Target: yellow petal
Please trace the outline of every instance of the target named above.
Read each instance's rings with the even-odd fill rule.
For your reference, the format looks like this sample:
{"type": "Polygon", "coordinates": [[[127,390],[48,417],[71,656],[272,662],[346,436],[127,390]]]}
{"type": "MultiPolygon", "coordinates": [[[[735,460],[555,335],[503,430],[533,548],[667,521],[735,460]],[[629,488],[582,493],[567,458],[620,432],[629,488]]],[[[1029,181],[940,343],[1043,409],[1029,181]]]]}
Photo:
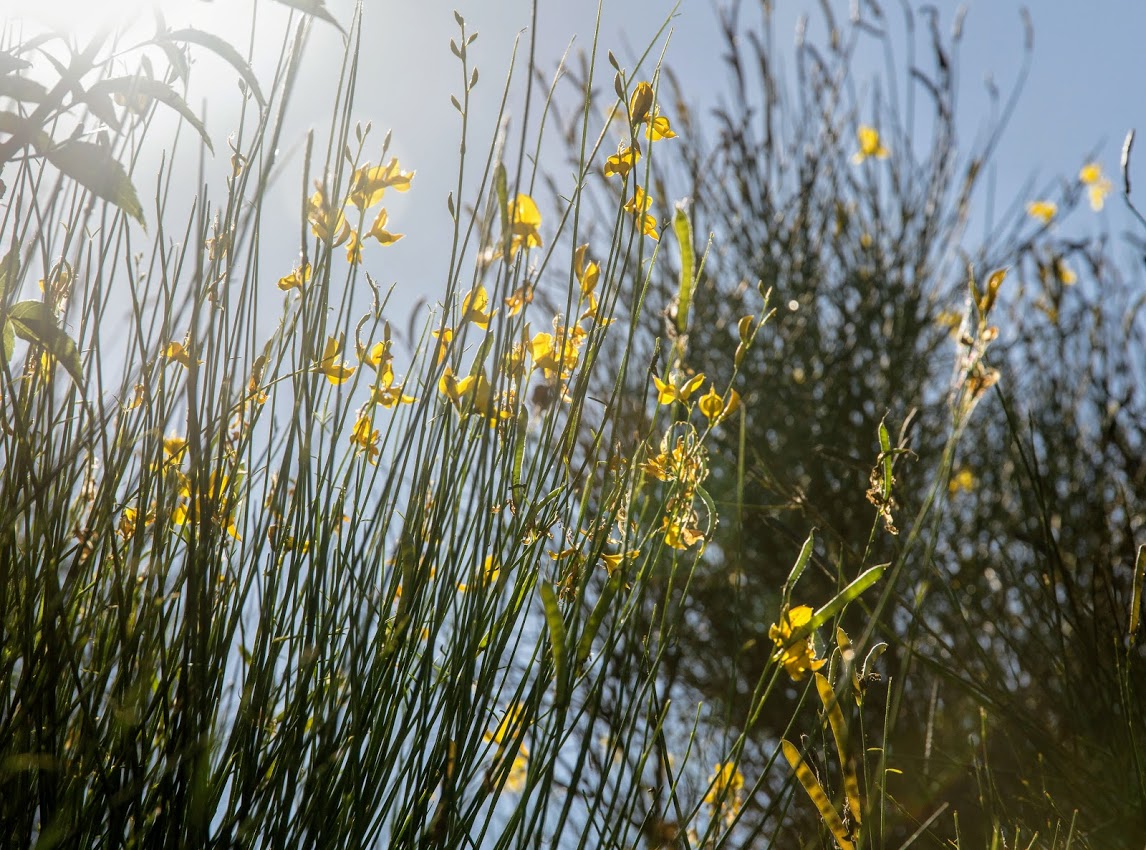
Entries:
{"type": "Polygon", "coordinates": [[[692,394],[702,386],[705,380],[704,373],[698,373],[682,385],[679,390],[679,396],[682,401],[688,401],[692,394]]]}
{"type": "Polygon", "coordinates": [[[1048,223],[1054,218],[1057,213],[1057,204],[1051,201],[1038,200],[1030,202],[1026,205],[1026,210],[1029,216],[1038,220],[1044,223],[1048,223]]]}
{"type": "Polygon", "coordinates": [[[711,423],[715,423],[722,416],[724,409],[722,398],[715,392],[715,388],[713,385],[708,392],[698,400],[698,407],[703,414],[711,423]]]}
{"type": "Polygon", "coordinates": [[[630,98],[629,106],[630,118],[634,124],[645,119],[653,105],[654,95],[653,89],[650,83],[646,81],[641,81],[636,86],[630,98]]]}
{"type": "Polygon", "coordinates": [[[671,128],[668,118],[661,115],[659,115],[648,122],[645,133],[647,138],[652,141],[675,138],[677,135],[671,128]]]}
{"type": "Polygon", "coordinates": [[[604,176],[618,175],[624,179],[640,159],[641,153],[639,146],[622,146],[617,153],[607,158],[604,168],[604,176]]]}

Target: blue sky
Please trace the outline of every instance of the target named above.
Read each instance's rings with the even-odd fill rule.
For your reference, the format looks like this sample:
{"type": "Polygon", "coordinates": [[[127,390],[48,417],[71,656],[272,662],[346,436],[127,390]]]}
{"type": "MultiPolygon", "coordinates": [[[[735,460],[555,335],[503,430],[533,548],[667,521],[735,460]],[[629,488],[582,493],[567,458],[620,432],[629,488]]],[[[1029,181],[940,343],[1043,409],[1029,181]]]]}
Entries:
{"type": "MultiPolygon", "coordinates": [[[[398,313],[419,296],[438,297],[446,269],[436,268],[446,219],[445,196],[455,179],[458,121],[448,97],[460,90],[460,71],[447,46],[457,30],[451,11],[457,7],[480,37],[470,50],[482,73],[474,104],[476,148],[482,148],[495,129],[491,121],[515,38],[520,34],[523,55],[530,35],[530,0],[431,0],[426,3],[367,1],[357,116],[373,122],[378,143],[387,127],[393,129],[393,150],[405,168],[417,169],[413,192],[391,199],[391,226],[408,237],[392,247],[368,251],[366,266],[382,283],[398,282],[398,313]]],[[[1072,179],[1091,153],[1118,184],[1119,147],[1130,126],[1146,130],[1146,53],[1139,42],[1146,31],[1146,3],[1108,0],[1089,4],[1044,0],[1031,5],[1035,36],[1031,74],[995,160],[994,178],[1000,200],[1049,193],[1059,178],[1072,179]]],[[[665,0],[605,0],[600,44],[603,85],[609,86],[603,50],[610,49],[631,69],[634,49],[645,46],[676,7],[665,59],[679,75],[698,114],[722,92],[726,80],[715,10],[718,0],[682,0],[679,6],[665,0]]],[[[988,107],[984,82],[991,77],[1005,93],[1018,75],[1022,59],[1023,29],[1017,0],[980,0],[968,3],[960,65],[961,93],[959,121],[963,140],[972,141],[988,107]]],[[[342,40],[334,28],[320,25],[314,32],[283,150],[293,152],[284,173],[289,186],[278,209],[284,234],[282,274],[296,257],[298,172],[302,160],[297,147],[309,126],[323,133],[329,118],[329,93],[337,76],[342,40]]],[[[575,50],[591,47],[596,3],[541,0],[537,28],[539,64],[551,69],[572,41],[575,50]]],[[[251,0],[169,0],[160,3],[171,26],[192,24],[226,36],[243,49],[249,37],[251,0]]],[[[204,57],[195,71],[191,104],[210,102],[209,123],[220,149],[238,105],[233,71],[204,57]]],[[[112,12],[114,4],[56,0],[0,0],[3,17],[50,16],[84,31],[112,12]]],[[[798,18],[807,14],[811,39],[823,32],[818,2],[774,0],[776,44],[782,62],[790,61],[798,18]]],[[[261,0],[256,63],[267,73],[287,14],[284,6],[261,0]]],[[[1099,218],[1085,210],[1059,225],[1086,234],[1108,225],[1118,232],[1126,223],[1121,201],[1114,197],[1099,218]]],[[[855,68],[858,83],[883,69],[882,54],[865,50],[855,68]]],[[[339,19],[349,22],[353,0],[329,0],[328,6],[339,19]]],[[[1146,205],[1146,138],[1135,168],[1146,205]]],[[[941,28],[948,31],[958,4],[939,1],[941,28]]],[[[885,1],[887,20],[900,32],[903,18],[899,5],[885,1]]],[[[835,14],[846,23],[850,2],[831,1],[835,14]]],[[[147,0],[118,0],[134,17],[147,0]]],[[[746,21],[755,18],[757,3],[744,2],[746,21]]],[[[921,59],[926,35],[919,33],[921,59]]]]}

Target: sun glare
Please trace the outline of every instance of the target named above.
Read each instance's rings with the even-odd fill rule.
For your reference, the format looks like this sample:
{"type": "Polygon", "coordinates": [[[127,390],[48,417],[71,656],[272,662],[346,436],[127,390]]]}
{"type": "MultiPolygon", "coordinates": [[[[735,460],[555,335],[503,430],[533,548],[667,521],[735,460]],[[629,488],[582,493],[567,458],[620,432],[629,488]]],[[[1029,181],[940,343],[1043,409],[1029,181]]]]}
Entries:
{"type": "Polygon", "coordinates": [[[107,26],[129,25],[137,19],[147,16],[156,5],[154,0],[0,0],[0,17],[8,19],[21,19],[46,25],[54,29],[64,29],[79,33],[107,26]]]}

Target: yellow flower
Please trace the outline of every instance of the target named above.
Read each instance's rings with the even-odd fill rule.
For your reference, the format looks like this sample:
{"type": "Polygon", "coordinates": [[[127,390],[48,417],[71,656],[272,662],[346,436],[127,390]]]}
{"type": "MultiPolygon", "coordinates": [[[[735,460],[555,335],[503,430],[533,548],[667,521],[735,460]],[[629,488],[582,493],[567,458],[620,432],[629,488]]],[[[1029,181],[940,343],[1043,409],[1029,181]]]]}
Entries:
{"type": "Polygon", "coordinates": [[[380,437],[379,431],[371,427],[372,423],[367,415],[360,415],[356,421],[350,436],[350,443],[356,447],[356,453],[365,452],[369,463],[376,466],[379,454],[378,444],[380,437]]]}
{"type": "Polygon", "coordinates": [[[744,776],[734,763],[722,762],[715,765],[709,781],[709,787],[703,802],[709,806],[712,817],[721,814],[726,824],[730,825],[736,818],[743,805],[744,797],[744,776]]]}
{"type": "Polygon", "coordinates": [[[337,359],[342,346],[342,336],[332,336],[327,339],[323,353],[316,366],[316,370],[326,375],[329,382],[336,385],[341,384],[347,380],[353,375],[355,368],[347,365],[337,359]]]}
{"type": "Polygon", "coordinates": [[[674,138],[678,135],[671,128],[668,118],[662,115],[656,115],[650,120],[648,120],[645,132],[646,137],[652,141],[674,138]]]}
{"type": "MultiPolygon", "coordinates": [[[[521,735],[522,727],[526,724],[525,707],[519,703],[512,703],[507,709],[499,724],[493,732],[485,732],[483,736],[486,741],[496,743],[497,747],[495,762],[501,762],[505,753],[506,747],[521,735]]],[[[506,789],[516,792],[524,787],[528,772],[528,763],[529,751],[523,741],[514,756],[506,781],[506,789]]]]}
{"type": "Polygon", "coordinates": [[[312,233],[326,244],[335,247],[340,246],[350,237],[351,229],[341,209],[331,206],[326,197],[324,189],[319,185],[309,200],[307,208],[307,218],[312,227],[312,233]]]}
{"type": "Polygon", "coordinates": [[[394,373],[388,358],[384,365],[379,369],[377,381],[371,388],[371,401],[385,408],[390,409],[402,404],[413,404],[417,399],[404,393],[404,385],[393,386],[394,373]]]}
{"type": "Polygon", "coordinates": [[[132,398],[124,406],[124,411],[138,408],[143,402],[147,394],[146,386],[142,383],[138,383],[134,385],[132,398]]]}
{"type": "Polygon", "coordinates": [[[586,255],[589,244],[585,243],[575,248],[574,261],[575,272],[583,295],[590,296],[594,291],[599,280],[600,270],[599,265],[593,261],[586,262],[586,255]]]}
{"type": "Polygon", "coordinates": [[[508,219],[510,224],[511,242],[509,252],[510,258],[514,257],[519,249],[523,248],[527,250],[533,247],[542,247],[542,241],[539,230],[541,222],[541,216],[537,205],[529,195],[523,194],[517,194],[515,199],[508,204],[508,219]]]}
{"type": "Polygon", "coordinates": [[[1088,187],[1089,202],[1092,210],[1099,211],[1103,209],[1106,197],[1112,189],[1111,181],[1103,176],[1101,166],[1096,162],[1089,162],[1080,170],[1079,179],[1082,184],[1088,187]]]}
{"type": "Polygon", "coordinates": [[[508,315],[513,316],[517,315],[523,308],[527,304],[532,303],[534,291],[533,287],[528,284],[523,284],[508,297],[504,299],[508,315]]]}
{"type": "Polygon", "coordinates": [[[385,229],[388,219],[388,213],[385,208],[381,208],[374,221],[367,235],[374,238],[382,245],[389,245],[403,238],[404,234],[390,232],[385,229]]]}
{"type": "Polygon", "coordinates": [[[665,544],[676,550],[686,550],[704,538],[703,532],[695,524],[695,517],[690,515],[686,517],[675,517],[665,516],[662,527],[665,544]]]}
{"type": "MultiPolygon", "coordinates": [[[[203,495],[211,499],[211,513],[209,518],[217,527],[221,527],[235,540],[242,540],[234,520],[235,500],[229,489],[230,480],[227,475],[213,471],[209,477],[207,489],[203,495]],[[217,495],[218,501],[214,501],[217,495]]],[[[182,525],[190,521],[198,521],[200,500],[192,498],[190,479],[185,476],[181,476],[179,495],[189,501],[181,502],[172,510],[171,520],[174,525],[182,525]]]]}
{"type": "Polygon", "coordinates": [[[461,320],[471,322],[481,328],[486,329],[494,314],[489,308],[489,296],[485,287],[479,284],[477,288],[469,291],[463,299],[461,307],[462,313],[461,320]]]}
{"type": "Polygon", "coordinates": [[[578,361],[580,348],[587,332],[577,324],[569,328],[561,326],[555,328],[556,334],[540,332],[533,337],[529,344],[530,355],[536,369],[541,369],[546,378],[558,377],[562,380],[568,378],[578,361]]]}
{"type": "Polygon", "coordinates": [[[358,355],[361,362],[375,371],[388,369],[393,357],[390,351],[390,342],[388,332],[387,338],[384,342],[379,342],[368,348],[364,346],[359,347],[358,355]]]}
{"type": "Polygon", "coordinates": [[[1052,201],[1037,200],[1030,202],[1026,205],[1026,210],[1028,215],[1044,223],[1048,223],[1054,218],[1057,213],[1057,204],[1052,201]]]}
{"type": "Polygon", "coordinates": [[[639,557],[640,553],[639,549],[633,549],[625,552],[609,553],[602,553],[599,558],[604,564],[608,575],[611,576],[617,571],[626,560],[632,561],[639,557]]]}
{"type": "Polygon", "coordinates": [[[857,129],[857,138],[860,148],[853,156],[851,161],[855,164],[860,164],[869,158],[884,159],[889,156],[889,151],[882,143],[878,132],[875,128],[865,125],[860,125],[857,129]]]}
{"type": "Polygon", "coordinates": [[[777,647],[775,659],[779,661],[794,681],[801,681],[809,671],[814,672],[824,666],[827,660],[816,658],[813,638],[810,633],[803,638],[793,641],[792,635],[810,622],[814,612],[808,605],[781,611],[780,623],[770,626],[769,637],[777,647]]]}
{"type": "Polygon", "coordinates": [[[162,442],[165,456],[165,465],[180,466],[187,450],[188,444],[186,439],[176,435],[172,435],[164,438],[162,442]]]}
{"type": "Polygon", "coordinates": [[[976,482],[975,476],[971,470],[967,468],[963,468],[950,478],[949,485],[949,493],[953,495],[963,491],[969,492],[974,489],[976,482]]]}
{"type": "MultiPolygon", "coordinates": [[[[479,586],[491,586],[496,583],[500,575],[500,568],[492,555],[487,557],[484,561],[478,583],[479,586]]],[[[457,590],[463,593],[469,591],[469,585],[465,583],[457,583],[457,590]]]]}
{"type": "Polygon", "coordinates": [[[472,375],[458,381],[451,367],[447,366],[444,370],[438,384],[438,390],[457,406],[469,392],[474,380],[472,375]]]}
{"type": "Polygon", "coordinates": [[[604,168],[604,176],[618,175],[624,179],[639,160],[641,156],[640,146],[635,144],[631,147],[622,143],[615,154],[607,158],[604,168]]]}
{"type": "Polygon", "coordinates": [[[133,507],[125,507],[122,512],[119,524],[116,532],[125,540],[131,538],[134,534],[137,522],[138,512],[133,507]]]}
{"type": "Polygon", "coordinates": [[[448,365],[438,383],[438,390],[448,398],[463,416],[475,411],[487,420],[491,427],[513,416],[511,408],[515,403],[512,393],[495,394],[484,372],[479,372],[458,380],[448,365]]]}
{"type": "Polygon", "coordinates": [[[311,276],[312,269],[310,263],[306,263],[301,266],[295,267],[289,275],[280,278],[277,285],[281,290],[286,291],[293,289],[297,289],[301,291],[309,280],[311,276]]]}
{"type": "Polygon", "coordinates": [[[346,246],[347,262],[354,264],[360,264],[362,259],[362,243],[359,233],[355,230],[351,230],[350,238],[346,246]]]}
{"type": "Polygon", "coordinates": [[[653,380],[658,392],[658,404],[667,405],[677,401],[687,403],[694,392],[700,388],[706,379],[703,373],[699,373],[679,386],[663,381],[654,375],[653,380]]]}
{"type": "Polygon", "coordinates": [[[715,387],[711,385],[709,391],[698,400],[698,407],[711,424],[715,424],[737,409],[741,403],[739,395],[734,389],[730,389],[727,402],[715,392],[715,387]]]}
{"type": "Polygon", "coordinates": [[[1054,272],[1056,276],[1063,285],[1074,285],[1077,281],[1077,275],[1066,263],[1062,256],[1056,256],[1053,261],[1054,272]]]}
{"type": "Polygon", "coordinates": [[[629,108],[630,118],[634,125],[641,123],[646,123],[645,136],[652,141],[663,139],[675,138],[676,134],[671,128],[669,121],[665,116],[659,115],[654,107],[654,91],[649,81],[642,81],[637,84],[630,99],[629,108]]]}
{"type": "MultiPolygon", "coordinates": [[[[164,352],[167,359],[180,363],[185,368],[190,369],[192,365],[190,354],[186,346],[186,342],[182,343],[173,341],[169,343],[164,352]]],[[[194,363],[202,363],[202,360],[198,360],[194,363]]]]}
{"type": "Polygon", "coordinates": [[[654,199],[641,186],[637,185],[633,197],[627,201],[623,208],[627,212],[631,213],[635,219],[640,219],[643,234],[655,240],[659,240],[659,235],[657,231],[657,223],[654,216],[646,212],[654,199]]]}
{"type": "Polygon", "coordinates": [[[636,86],[630,98],[629,109],[631,121],[635,124],[646,120],[654,100],[654,91],[649,81],[641,81],[636,86]]]}
{"type": "Polygon", "coordinates": [[[431,335],[437,339],[435,357],[436,363],[440,365],[447,355],[449,345],[453,338],[454,333],[452,328],[448,327],[444,327],[440,331],[436,330],[432,331],[431,335]]]}
{"type": "Polygon", "coordinates": [[[351,179],[349,198],[350,203],[362,210],[372,206],[381,200],[387,187],[400,192],[409,191],[415,171],[401,172],[397,158],[392,158],[387,165],[371,167],[368,163],[355,171],[351,179]]]}

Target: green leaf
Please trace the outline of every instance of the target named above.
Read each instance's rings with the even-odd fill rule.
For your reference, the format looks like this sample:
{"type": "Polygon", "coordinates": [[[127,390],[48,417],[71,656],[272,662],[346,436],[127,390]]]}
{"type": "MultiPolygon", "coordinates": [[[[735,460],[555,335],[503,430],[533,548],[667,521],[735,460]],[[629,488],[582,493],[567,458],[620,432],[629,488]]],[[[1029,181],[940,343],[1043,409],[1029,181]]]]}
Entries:
{"type": "Polygon", "coordinates": [[[323,20],[333,25],[345,36],[346,32],[325,6],[324,0],[278,0],[278,2],[298,10],[306,14],[323,20]]]}
{"type": "Polygon", "coordinates": [[[197,44],[213,52],[229,64],[236,70],[259,105],[261,109],[266,109],[267,102],[256,77],[250,66],[238,51],[230,44],[222,38],[213,34],[192,28],[175,30],[165,35],[167,40],[197,44]]]}
{"type": "Polygon", "coordinates": [[[792,568],[784,585],[784,605],[788,603],[792,590],[806,568],[814,548],[814,528],[809,534],[803,545],[796,561],[792,568]]]}
{"type": "Polygon", "coordinates": [[[561,614],[556,594],[551,583],[543,581],[539,588],[549,632],[554,664],[554,673],[556,685],[555,703],[559,706],[568,705],[569,693],[569,685],[567,675],[567,653],[565,624],[561,614]]]}
{"type": "Polygon", "coordinates": [[[43,151],[49,148],[52,143],[51,137],[40,129],[32,127],[28,121],[20,115],[10,112],[0,112],[0,132],[6,133],[31,143],[39,151],[43,151]]]}
{"type": "Polygon", "coordinates": [[[141,76],[125,76],[101,80],[90,87],[84,98],[119,94],[126,98],[140,96],[163,103],[176,111],[197,131],[209,150],[214,153],[213,146],[202,121],[191,109],[186,102],[174,89],[162,82],[141,76]]]}
{"type": "Polygon", "coordinates": [[[14,304],[8,314],[8,320],[5,326],[4,346],[6,351],[8,346],[7,331],[10,326],[14,334],[27,341],[39,345],[55,358],[69,373],[78,386],[83,386],[83,372],[78,349],[75,343],[56,323],[54,315],[48,306],[42,302],[29,300],[14,304]]]}
{"type": "Polygon", "coordinates": [[[592,611],[578,642],[576,657],[577,668],[581,669],[587,661],[592,651],[592,645],[607,613],[611,610],[612,603],[623,582],[621,571],[618,570],[611,576],[603,587],[597,602],[592,611]]]}
{"type": "Polygon", "coordinates": [[[142,208],[135,189],[123,166],[112,157],[109,150],[98,144],[73,140],[69,140],[62,145],[47,152],[47,159],[65,175],[75,180],[95,195],[114,204],[146,227],[142,208]]]}
{"type": "Polygon", "coordinates": [[[681,258],[680,278],[677,299],[677,331],[683,334],[687,332],[689,314],[694,283],[695,267],[695,254],[693,244],[693,233],[690,219],[686,210],[680,206],[676,207],[673,220],[673,229],[678,241],[681,258]]]}
{"type": "Polygon", "coordinates": [[[14,287],[18,280],[20,268],[20,260],[18,246],[13,245],[0,262],[0,303],[4,300],[9,291],[14,287]]]}
{"type": "Polygon", "coordinates": [[[2,337],[2,354],[4,362],[9,362],[13,356],[15,344],[15,331],[10,321],[5,321],[2,328],[0,328],[0,337],[2,337]]]}
{"type": "Polygon", "coordinates": [[[821,625],[836,615],[848,604],[853,601],[877,581],[881,578],[889,564],[881,564],[870,568],[861,574],[827,603],[814,613],[808,623],[793,632],[789,644],[795,643],[813,632],[821,625]]]}
{"type": "Polygon", "coordinates": [[[8,97],[18,101],[40,103],[45,99],[48,93],[45,87],[31,79],[17,75],[5,75],[0,77],[0,96],[8,97]]]}

